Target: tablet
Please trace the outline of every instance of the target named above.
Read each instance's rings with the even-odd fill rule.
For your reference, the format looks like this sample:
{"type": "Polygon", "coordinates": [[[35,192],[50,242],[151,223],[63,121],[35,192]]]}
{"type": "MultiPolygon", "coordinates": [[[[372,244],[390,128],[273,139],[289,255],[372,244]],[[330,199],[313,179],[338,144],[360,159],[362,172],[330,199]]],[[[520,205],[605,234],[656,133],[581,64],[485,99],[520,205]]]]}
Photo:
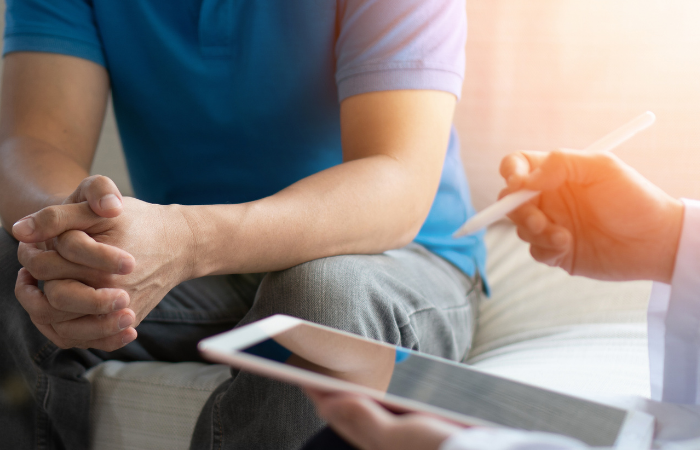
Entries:
{"type": "Polygon", "coordinates": [[[495,376],[466,365],[427,355],[283,315],[278,315],[202,340],[198,348],[205,358],[282,381],[327,391],[345,391],[367,395],[396,411],[418,411],[441,416],[464,425],[497,426],[556,433],[576,438],[591,446],[614,446],[621,449],[641,449],[650,447],[654,421],[652,417],[643,413],[621,409],[495,376]]]}

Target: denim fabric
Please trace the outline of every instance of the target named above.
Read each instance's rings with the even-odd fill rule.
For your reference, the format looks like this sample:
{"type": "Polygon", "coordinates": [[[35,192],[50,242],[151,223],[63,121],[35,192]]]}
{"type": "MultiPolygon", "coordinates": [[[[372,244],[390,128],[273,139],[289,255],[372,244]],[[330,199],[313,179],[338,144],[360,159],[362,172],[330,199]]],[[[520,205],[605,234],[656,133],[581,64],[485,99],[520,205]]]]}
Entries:
{"type": "Polygon", "coordinates": [[[348,443],[342,438],[332,429],[330,427],[326,427],[312,438],[303,448],[302,450],[357,450],[356,448],[348,443]]]}
{"type": "MultiPolygon", "coordinates": [[[[475,323],[474,304],[481,292],[478,280],[471,279],[449,263],[416,244],[378,255],[353,255],[324,258],[275,273],[205,277],[183,283],[171,291],[138,327],[138,340],[115,352],[73,349],[61,351],[40,334],[14,296],[14,284],[19,265],[16,258],[17,244],[4,231],[0,235],[0,360],[0,407],[0,439],[11,448],[64,449],[86,449],[90,447],[89,419],[90,387],[83,373],[105,359],[176,361],[200,361],[195,344],[204,337],[278,313],[284,313],[413,349],[456,360],[462,359],[470,347],[475,323]]],[[[312,405],[298,388],[232,369],[232,377],[214,391],[200,415],[191,443],[192,449],[297,449],[324,425],[316,416],[312,405]]]]}

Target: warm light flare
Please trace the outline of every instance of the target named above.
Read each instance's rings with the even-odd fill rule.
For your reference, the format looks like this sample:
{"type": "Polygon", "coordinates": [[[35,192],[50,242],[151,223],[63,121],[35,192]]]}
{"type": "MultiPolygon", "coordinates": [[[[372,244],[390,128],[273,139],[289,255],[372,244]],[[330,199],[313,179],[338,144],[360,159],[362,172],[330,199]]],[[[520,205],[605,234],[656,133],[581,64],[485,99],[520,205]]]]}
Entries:
{"type": "Polygon", "coordinates": [[[546,150],[558,147],[582,148],[614,126],[645,110],[653,110],[657,116],[657,124],[639,137],[621,146],[615,153],[674,196],[700,197],[700,26],[700,2],[693,0],[621,0],[613,2],[597,0],[583,2],[576,0],[473,0],[468,2],[469,36],[467,47],[467,75],[456,119],[464,150],[465,163],[473,185],[490,187],[473,193],[477,209],[492,203],[503,184],[497,170],[501,156],[520,149],[546,150]]]}

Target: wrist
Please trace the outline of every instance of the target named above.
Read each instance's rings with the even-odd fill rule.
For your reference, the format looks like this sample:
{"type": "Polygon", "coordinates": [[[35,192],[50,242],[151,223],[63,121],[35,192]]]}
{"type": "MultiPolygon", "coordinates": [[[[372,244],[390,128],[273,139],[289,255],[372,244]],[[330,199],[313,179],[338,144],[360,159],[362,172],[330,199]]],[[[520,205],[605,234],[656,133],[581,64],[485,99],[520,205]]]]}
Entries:
{"type": "Polygon", "coordinates": [[[666,218],[666,230],[662,236],[660,248],[661,253],[659,256],[658,273],[654,281],[659,281],[667,284],[671,284],[675,267],[676,258],[680,241],[683,225],[685,207],[682,201],[673,198],[669,203],[668,207],[664,214],[666,218]]]}
{"type": "Polygon", "coordinates": [[[191,210],[192,206],[187,206],[176,204],[163,206],[165,220],[168,225],[166,229],[171,238],[171,247],[173,251],[173,260],[175,263],[174,271],[179,274],[176,285],[184,281],[202,276],[197,273],[198,262],[200,258],[200,244],[198,240],[196,216],[191,210]]]}
{"type": "Polygon", "coordinates": [[[243,253],[242,245],[236,235],[236,231],[239,227],[235,219],[239,214],[239,209],[244,209],[246,205],[195,205],[191,206],[171,205],[185,221],[186,225],[183,246],[185,253],[182,259],[188,262],[188,279],[204,277],[209,275],[229,273],[239,273],[238,266],[240,265],[235,259],[243,253]],[[230,244],[233,240],[239,243],[233,250],[230,244]]]}

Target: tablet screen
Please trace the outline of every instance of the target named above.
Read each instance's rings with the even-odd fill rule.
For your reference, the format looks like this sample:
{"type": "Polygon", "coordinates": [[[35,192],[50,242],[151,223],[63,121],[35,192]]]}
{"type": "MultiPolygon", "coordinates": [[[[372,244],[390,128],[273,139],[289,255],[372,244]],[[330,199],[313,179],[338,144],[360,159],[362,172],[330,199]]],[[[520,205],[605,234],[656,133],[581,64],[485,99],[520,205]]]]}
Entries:
{"type": "Polygon", "coordinates": [[[464,365],[326,329],[301,323],[270,338],[240,350],[245,353],[364,386],[398,397],[417,401],[458,413],[514,428],[551,432],[571,436],[593,446],[613,446],[627,415],[626,411],[505,379],[472,369],[464,365]]]}

